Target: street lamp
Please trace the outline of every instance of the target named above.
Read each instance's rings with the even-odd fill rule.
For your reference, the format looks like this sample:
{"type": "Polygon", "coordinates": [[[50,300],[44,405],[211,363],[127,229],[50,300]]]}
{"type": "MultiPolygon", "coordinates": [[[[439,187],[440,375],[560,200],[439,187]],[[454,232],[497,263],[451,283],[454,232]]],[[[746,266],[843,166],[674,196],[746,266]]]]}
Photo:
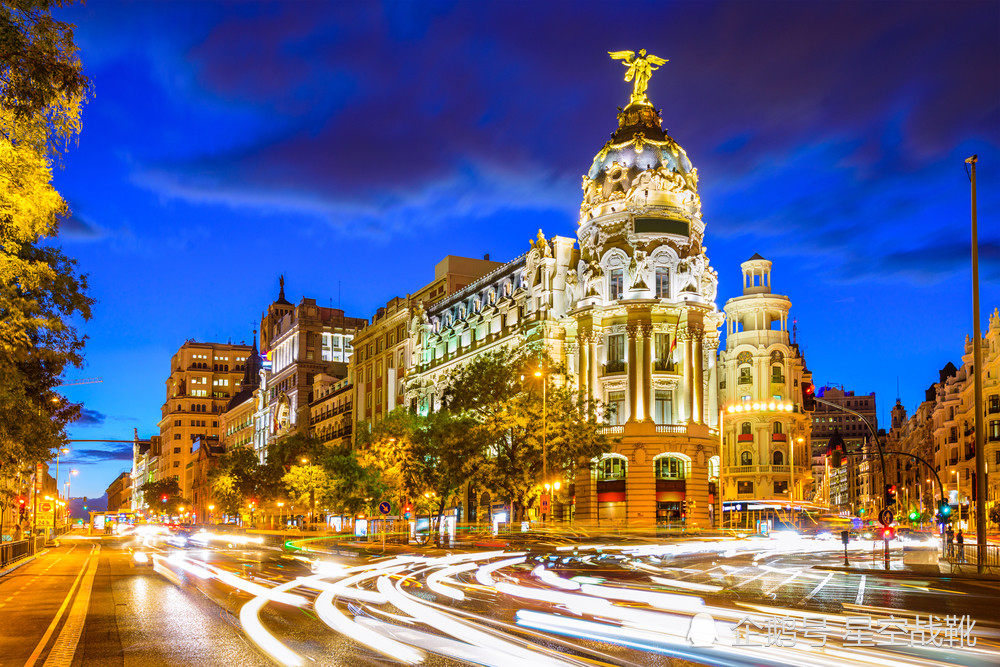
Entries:
{"type": "Polygon", "coordinates": [[[210,524],[214,523],[214,519],[213,514],[215,507],[214,505],[208,505],[209,517],[209,522],[210,524]]]}
{"type": "MultiPolygon", "coordinates": [[[[72,476],[79,474],[79,470],[73,469],[68,473],[66,485],[67,487],[67,501],[68,507],[71,500],[70,489],[71,491],[71,482],[72,476]]],[[[72,520],[71,510],[67,510],[70,517],[72,520]]]]}

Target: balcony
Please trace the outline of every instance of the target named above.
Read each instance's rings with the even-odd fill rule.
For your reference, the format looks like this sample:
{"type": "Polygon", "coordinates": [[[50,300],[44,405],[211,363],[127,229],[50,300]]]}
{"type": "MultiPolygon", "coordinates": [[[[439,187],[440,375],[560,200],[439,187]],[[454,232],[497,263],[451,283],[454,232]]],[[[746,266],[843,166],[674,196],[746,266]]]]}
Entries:
{"type": "Polygon", "coordinates": [[[670,360],[655,360],[653,363],[653,372],[674,372],[674,363],[670,360]]]}
{"type": "Polygon", "coordinates": [[[604,375],[621,374],[626,373],[627,365],[624,360],[616,360],[614,361],[610,361],[604,365],[604,375]]]}
{"type": "Polygon", "coordinates": [[[782,375],[772,375],[771,378],[771,383],[774,384],[783,384],[785,381],[785,377],[782,375]]]}
{"type": "Polygon", "coordinates": [[[737,442],[753,442],[754,438],[753,434],[737,434],[737,442]]]}
{"type": "Polygon", "coordinates": [[[620,435],[624,433],[624,425],[616,425],[614,426],[609,426],[601,427],[597,429],[598,433],[604,435],[620,435]]]}
{"type": "Polygon", "coordinates": [[[787,434],[781,433],[773,433],[770,439],[774,442],[787,442],[787,434]]]}
{"type": "Polygon", "coordinates": [[[743,377],[741,376],[738,380],[738,384],[741,385],[749,385],[753,383],[753,381],[751,377],[743,377]]]}
{"type": "Polygon", "coordinates": [[[688,428],[684,425],[672,424],[657,424],[655,427],[655,433],[686,434],[688,428]]]}

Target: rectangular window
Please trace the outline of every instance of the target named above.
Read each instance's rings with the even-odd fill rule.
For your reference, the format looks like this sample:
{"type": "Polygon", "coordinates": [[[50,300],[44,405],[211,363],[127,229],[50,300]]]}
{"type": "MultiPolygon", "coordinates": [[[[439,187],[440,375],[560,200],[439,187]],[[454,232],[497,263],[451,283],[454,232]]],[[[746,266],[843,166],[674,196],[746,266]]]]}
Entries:
{"type": "Polygon", "coordinates": [[[608,336],[608,354],[607,356],[609,363],[614,362],[625,363],[625,338],[624,334],[616,334],[608,336]]]}
{"type": "Polygon", "coordinates": [[[657,268],[655,274],[655,294],[657,298],[669,298],[669,269],[665,268],[657,268]]]}
{"type": "Polygon", "coordinates": [[[751,368],[748,366],[743,366],[739,368],[739,373],[738,384],[752,384],[751,368]]]}
{"type": "Polygon", "coordinates": [[[612,269],[609,273],[609,300],[617,300],[622,298],[624,286],[624,269],[612,269]]]}
{"type": "Polygon", "coordinates": [[[989,441],[1000,441],[1000,420],[994,420],[989,422],[988,436],[989,441]]]}
{"type": "Polygon", "coordinates": [[[181,438],[181,434],[177,433],[174,434],[174,439],[176,440],[180,440],[181,438]]]}
{"type": "Polygon", "coordinates": [[[670,336],[666,333],[654,333],[654,371],[668,371],[673,370],[673,366],[670,351],[670,336]]]}
{"type": "Polygon", "coordinates": [[[774,493],[777,495],[787,493],[788,489],[788,480],[783,480],[781,481],[774,481],[774,493]]]}
{"type": "Polygon", "coordinates": [[[737,494],[753,494],[753,481],[737,481],[737,494]]]}
{"type": "Polygon", "coordinates": [[[608,396],[608,402],[609,424],[616,425],[624,424],[626,419],[625,408],[625,392],[610,392],[608,396]]]}
{"type": "Polygon", "coordinates": [[[672,405],[672,391],[666,390],[656,390],[654,402],[654,421],[658,424],[671,424],[673,412],[672,405]]]}

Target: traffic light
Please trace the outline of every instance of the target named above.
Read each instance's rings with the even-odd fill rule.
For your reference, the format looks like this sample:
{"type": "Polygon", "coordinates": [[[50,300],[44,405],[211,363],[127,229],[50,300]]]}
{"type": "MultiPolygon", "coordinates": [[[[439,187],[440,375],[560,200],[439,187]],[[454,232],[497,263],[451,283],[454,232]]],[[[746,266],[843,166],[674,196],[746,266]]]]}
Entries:
{"type": "Polygon", "coordinates": [[[813,384],[808,382],[803,382],[801,386],[802,392],[802,410],[809,412],[815,411],[816,407],[815,392],[813,384]]]}
{"type": "Polygon", "coordinates": [[[885,487],[885,506],[889,507],[896,504],[897,488],[895,484],[886,484],[885,487]]]}
{"type": "Polygon", "coordinates": [[[895,539],[895,528],[889,527],[885,527],[882,532],[882,539],[885,541],[889,541],[895,539]]]}
{"type": "Polygon", "coordinates": [[[919,517],[919,513],[915,510],[911,510],[911,511],[908,516],[910,521],[913,522],[917,521],[919,517]]]}
{"type": "Polygon", "coordinates": [[[863,516],[864,515],[866,511],[864,507],[858,509],[858,514],[859,516],[863,516]]]}
{"type": "Polygon", "coordinates": [[[950,520],[951,510],[950,504],[946,501],[940,501],[938,508],[939,514],[942,520],[942,521],[946,522],[950,520]]]}
{"type": "Polygon", "coordinates": [[[165,495],[161,496],[161,500],[164,504],[165,503],[168,501],[168,495],[164,494],[165,495]]]}

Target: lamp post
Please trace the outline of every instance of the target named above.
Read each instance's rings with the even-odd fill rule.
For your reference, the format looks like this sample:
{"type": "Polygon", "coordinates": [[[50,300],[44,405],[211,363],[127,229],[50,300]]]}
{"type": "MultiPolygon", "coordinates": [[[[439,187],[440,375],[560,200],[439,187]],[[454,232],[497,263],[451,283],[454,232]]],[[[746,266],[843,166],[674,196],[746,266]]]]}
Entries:
{"type": "MultiPolygon", "coordinates": [[[[64,448],[60,447],[62,448],[57,448],[56,453],[57,472],[56,477],[56,490],[57,500],[58,502],[59,491],[58,487],[59,483],[60,475],[59,471],[60,465],[60,453],[65,454],[69,453],[69,448],[64,448]]],[[[54,528],[57,528],[55,519],[54,515],[53,525],[54,523],[54,528]]],[[[67,502],[69,499],[68,494],[67,496],[67,502]]]]}
{"type": "Polygon", "coordinates": [[[971,201],[971,262],[973,290],[973,359],[975,434],[976,503],[975,508],[977,544],[977,571],[980,575],[985,572],[984,558],[987,544],[986,527],[986,494],[987,484],[986,475],[984,426],[982,399],[982,364],[980,320],[977,218],[976,175],[977,154],[965,159],[966,164],[970,165],[971,201]]]}
{"type": "MultiPolygon", "coordinates": [[[[546,399],[547,377],[544,373],[544,365],[539,370],[535,371],[535,376],[541,378],[542,382],[542,396],[543,400],[542,411],[543,422],[542,437],[542,480],[548,489],[547,478],[547,420],[546,399]]],[[[545,516],[543,513],[542,518],[543,525],[545,520],[545,516]]]]}
{"type": "Polygon", "coordinates": [[[214,505],[208,505],[207,509],[208,509],[209,514],[208,518],[210,524],[214,523],[214,517],[213,515],[215,507],[214,505]]]}

